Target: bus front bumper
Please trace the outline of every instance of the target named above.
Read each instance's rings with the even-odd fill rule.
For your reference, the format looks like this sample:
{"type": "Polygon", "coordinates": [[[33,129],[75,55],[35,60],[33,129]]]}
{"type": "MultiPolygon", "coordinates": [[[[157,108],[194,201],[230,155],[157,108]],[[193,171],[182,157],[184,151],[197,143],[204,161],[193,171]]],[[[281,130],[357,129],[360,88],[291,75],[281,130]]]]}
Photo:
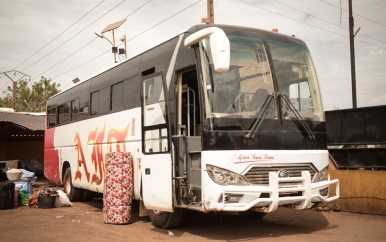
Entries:
{"type": "Polygon", "coordinates": [[[311,183],[311,174],[307,171],[302,171],[301,176],[299,177],[290,177],[282,178],[275,172],[269,172],[269,186],[225,186],[222,191],[220,197],[217,202],[213,202],[206,203],[205,210],[208,211],[245,211],[251,209],[262,212],[274,212],[279,206],[284,205],[292,206],[297,209],[307,209],[312,207],[312,203],[329,202],[333,201],[339,198],[339,179],[311,183]],[[330,197],[328,192],[333,184],[335,187],[335,195],[330,197]],[[297,185],[280,185],[283,184],[288,184],[288,183],[297,185]]]}

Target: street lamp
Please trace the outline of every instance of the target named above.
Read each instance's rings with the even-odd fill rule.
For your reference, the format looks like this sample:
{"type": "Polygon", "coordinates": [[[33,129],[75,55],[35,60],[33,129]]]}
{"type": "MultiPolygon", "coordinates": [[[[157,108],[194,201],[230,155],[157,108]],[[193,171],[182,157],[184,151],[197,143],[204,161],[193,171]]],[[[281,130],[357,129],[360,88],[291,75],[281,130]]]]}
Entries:
{"type": "Polygon", "coordinates": [[[127,19],[124,19],[122,20],[109,25],[102,30],[101,33],[94,33],[99,37],[105,39],[112,45],[112,52],[114,55],[114,61],[116,64],[116,54],[123,55],[124,53],[125,57],[126,58],[127,58],[126,45],[126,35],[124,35],[121,39],[122,42],[124,42],[124,49],[119,49],[118,51],[118,48],[115,43],[115,38],[114,31],[120,27],[127,19]],[[104,36],[104,32],[105,33],[109,31],[113,32],[112,33],[112,40],[109,39],[104,36]]]}

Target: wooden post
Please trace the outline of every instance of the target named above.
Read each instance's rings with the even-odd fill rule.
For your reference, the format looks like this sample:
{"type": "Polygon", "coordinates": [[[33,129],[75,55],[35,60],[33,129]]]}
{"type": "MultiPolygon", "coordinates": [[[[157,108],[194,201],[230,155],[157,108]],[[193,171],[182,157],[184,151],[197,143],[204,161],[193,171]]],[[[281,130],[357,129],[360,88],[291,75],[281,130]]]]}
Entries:
{"type": "Polygon", "coordinates": [[[214,3],[213,5],[214,0],[207,0],[207,20],[209,24],[214,24],[214,3]]]}
{"type": "Polygon", "coordinates": [[[354,37],[353,29],[354,27],[354,21],[352,9],[352,0],[349,0],[349,24],[350,46],[351,66],[352,88],[352,101],[354,110],[356,107],[357,109],[357,105],[356,86],[356,80],[355,61],[355,56],[354,37]]]}
{"type": "Polygon", "coordinates": [[[17,87],[17,82],[15,81],[13,81],[13,108],[15,112],[16,110],[16,103],[17,87]]]}

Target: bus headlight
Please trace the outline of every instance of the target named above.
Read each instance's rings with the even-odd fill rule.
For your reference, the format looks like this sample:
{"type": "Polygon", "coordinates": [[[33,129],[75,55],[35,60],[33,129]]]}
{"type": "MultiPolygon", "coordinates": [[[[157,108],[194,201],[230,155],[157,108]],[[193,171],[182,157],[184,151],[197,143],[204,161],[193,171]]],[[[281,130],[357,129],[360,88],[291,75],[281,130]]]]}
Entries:
{"type": "Polygon", "coordinates": [[[248,185],[248,184],[244,178],[239,174],[217,167],[211,165],[207,165],[206,167],[208,174],[213,181],[218,184],[221,185],[225,186],[230,185],[248,185]]]}
{"type": "Polygon", "coordinates": [[[313,182],[318,182],[328,180],[329,173],[328,172],[328,166],[326,166],[326,167],[317,173],[316,174],[313,182]]]}

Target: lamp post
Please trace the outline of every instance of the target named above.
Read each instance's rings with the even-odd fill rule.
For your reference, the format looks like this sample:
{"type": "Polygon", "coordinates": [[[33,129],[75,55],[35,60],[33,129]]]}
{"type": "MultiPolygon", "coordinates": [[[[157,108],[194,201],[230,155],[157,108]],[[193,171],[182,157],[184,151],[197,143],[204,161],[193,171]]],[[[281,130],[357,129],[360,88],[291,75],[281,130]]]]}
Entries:
{"type": "Polygon", "coordinates": [[[116,54],[124,54],[125,56],[125,58],[127,58],[126,45],[126,35],[120,40],[124,42],[124,49],[118,49],[115,42],[115,36],[114,31],[120,27],[127,19],[124,19],[122,20],[109,25],[102,30],[101,33],[94,33],[99,37],[105,39],[112,45],[112,52],[114,55],[114,63],[118,62],[117,61],[116,58],[116,54]],[[109,39],[104,36],[104,33],[108,32],[111,31],[112,33],[112,40],[109,39]]]}
{"type": "Polygon", "coordinates": [[[17,82],[22,79],[22,78],[27,76],[30,80],[32,78],[28,75],[16,70],[10,70],[12,71],[1,72],[0,74],[3,74],[9,78],[13,83],[13,108],[16,112],[16,106],[17,82]],[[17,73],[22,75],[19,79],[15,80],[7,73],[14,72],[14,77],[16,76],[16,72],[17,73]]]}

